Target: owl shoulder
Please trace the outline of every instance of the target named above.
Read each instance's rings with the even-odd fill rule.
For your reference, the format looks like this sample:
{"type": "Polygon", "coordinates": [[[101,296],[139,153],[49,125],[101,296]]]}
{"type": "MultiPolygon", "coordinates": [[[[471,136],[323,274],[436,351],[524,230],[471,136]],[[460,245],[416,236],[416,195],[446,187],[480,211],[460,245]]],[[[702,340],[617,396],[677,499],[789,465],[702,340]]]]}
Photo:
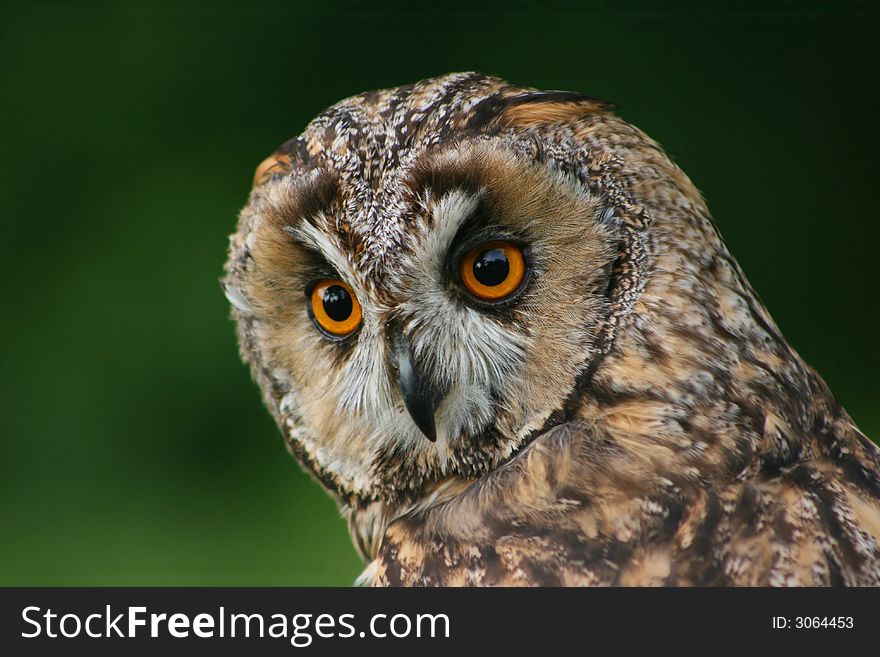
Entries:
{"type": "Polygon", "coordinates": [[[680,467],[667,470],[646,458],[634,458],[633,445],[620,443],[592,425],[562,425],[539,437],[507,464],[444,502],[405,514],[390,523],[364,579],[373,585],[410,586],[753,585],[791,585],[880,584],[880,495],[872,494],[871,483],[880,471],[876,447],[851,425],[851,433],[836,429],[855,461],[830,459],[827,448],[814,450],[776,470],[757,456],[738,477],[713,481],[680,467]]]}

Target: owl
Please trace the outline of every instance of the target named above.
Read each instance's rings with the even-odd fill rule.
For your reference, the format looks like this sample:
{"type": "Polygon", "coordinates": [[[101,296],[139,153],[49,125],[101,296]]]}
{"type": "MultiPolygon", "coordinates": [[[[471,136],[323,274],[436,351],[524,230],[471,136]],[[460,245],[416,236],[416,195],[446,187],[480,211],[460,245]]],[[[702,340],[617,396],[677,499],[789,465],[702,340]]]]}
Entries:
{"type": "Polygon", "coordinates": [[[693,585],[880,585],[880,452],[784,338],[726,247],[699,192],[656,142],[615,115],[608,104],[582,94],[520,87],[478,73],[461,73],[354,96],[329,108],[257,167],[252,191],[231,241],[223,283],[237,327],[241,351],[294,457],[336,499],[366,568],[359,582],[366,585],[468,586],[693,585]]]}

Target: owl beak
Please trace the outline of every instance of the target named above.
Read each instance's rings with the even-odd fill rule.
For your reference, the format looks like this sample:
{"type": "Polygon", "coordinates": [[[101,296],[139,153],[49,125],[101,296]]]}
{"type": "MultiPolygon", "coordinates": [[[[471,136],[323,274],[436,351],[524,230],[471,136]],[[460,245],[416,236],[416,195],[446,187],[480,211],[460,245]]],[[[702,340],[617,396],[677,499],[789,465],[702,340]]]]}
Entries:
{"type": "Polygon", "coordinates": [[[411,346],[402,338],[397,341],[393,356],[397,371],[399,388],[402,394],[404,403],[413,421],[429,441],[436,442],[435,412],[443,398],[443,394],[428,383],[413,363],[411,346]]]}

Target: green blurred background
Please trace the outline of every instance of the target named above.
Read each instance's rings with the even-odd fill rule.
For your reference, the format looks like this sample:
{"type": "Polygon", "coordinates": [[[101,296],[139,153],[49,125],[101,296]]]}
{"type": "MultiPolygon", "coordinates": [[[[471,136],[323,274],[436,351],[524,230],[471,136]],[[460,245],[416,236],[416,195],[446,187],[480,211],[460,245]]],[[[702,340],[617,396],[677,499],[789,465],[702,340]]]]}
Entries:
{"type": "Polygon", "coordinates": [[[226,302],[218,286],[226,245],[258,162],[323,108],[348,95],[451,71],[477,69],[541,88],[577,90],[615,102],[620,114],[662,142],[705,194],[727,241],[792,344],[817,368],[868,435],[880,436],[877,262],[878,14],[875,3],[808,3],[798,10],[756,1],[707,10],[702,3],[606,2],[586,8],[565,3],[401,3],[372,7],[357,2],[286,3],[255,0],[244,3],[6,3],[0,21],[2,112],[2,333],[0,409],[0,585],[229,585],[350,584],[361,567],[333,503],[291,460],[238,355],[226,302]]]}

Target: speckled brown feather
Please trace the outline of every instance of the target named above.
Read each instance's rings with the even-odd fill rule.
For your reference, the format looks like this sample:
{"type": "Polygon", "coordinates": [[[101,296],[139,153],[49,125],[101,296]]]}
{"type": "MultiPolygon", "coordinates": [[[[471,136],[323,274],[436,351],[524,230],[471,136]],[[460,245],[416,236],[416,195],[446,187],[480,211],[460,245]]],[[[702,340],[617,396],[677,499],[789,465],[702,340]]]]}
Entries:
{"type": "MultiPolygon", "coordinates": [[[[880,452],[856,427],[822,381],[787,344],[722,241],[697,190],[654,141],[613,115],[606,104],[580,95],[520,88],[476,74],[461,74],[354,97],[327,111],[259,168],[250,204],[233,239],[226,284],[241,301],[235,310],[243,351],[295,455],[338,499],[359,549],[369,562],[364,582],[382,585],[880,585],[880,452]],[[450,444],[448,460],[440,464],[419,445],[378,448],[363,454],[370,473],[354,484],[328,465],[327,446],[312,435],[317,425],[285,399],[304,383],[287,348],[282,314],[275,281],[283,279],[286,257],[284,242],[256,224],[276,210],[279,185],[318,169],[333,171],[342,190],[327,228],[341,244],[383,313],[400,301],[390,280],[407,280],[396,263],[410,248],[407,233],[427,179],[435,189],[460,186],[501,189],[507,169],[523,186],[543,169],[560,176],[555,194],[563,194],[569,178],[591,197],[595,250],[582,255],[597,262],[584,303],[595,303],[582,354],[574,361],[543,355],[561,393],[536,393],[543,403],[524,409],[497,402],[492,430],[450,444]],[[445,160],[468,163],[462,175],[437,166],[445,160]],[[392,181],[402,170],[406,176],[398,189],[392,181]]],[[[506,320],[531,332],[528,315],[515,308],[506,320]]]]}

